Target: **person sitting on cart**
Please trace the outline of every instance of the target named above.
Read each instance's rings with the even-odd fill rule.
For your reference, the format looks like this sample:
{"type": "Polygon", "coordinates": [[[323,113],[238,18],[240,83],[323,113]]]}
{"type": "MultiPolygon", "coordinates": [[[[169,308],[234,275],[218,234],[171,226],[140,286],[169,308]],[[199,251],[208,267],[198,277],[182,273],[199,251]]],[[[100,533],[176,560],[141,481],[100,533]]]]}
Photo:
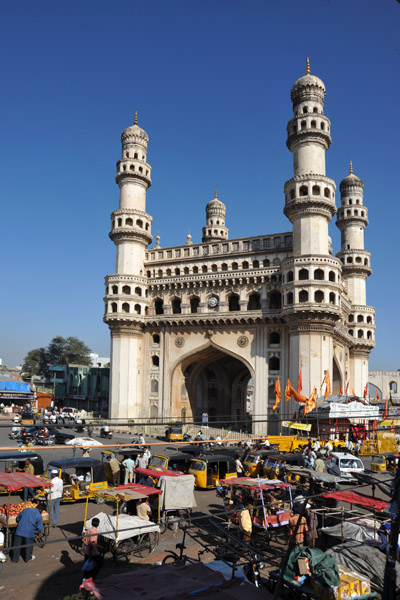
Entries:
{"type": "Polygon", "coordinates": [[[245,544],[249,545],[251,540],[253,522],[252,524],[252,513],[253,503],[251,498],[248,498],[245,502],[244,509],[240,512],[239,525],[242,535],[242,539],[245,544]]]}
{"type": "Polygon", "coordinates": [[[15,534],[13,544],[15,547],[12,552],[12,562],[17,563],[19,560],[21,545],[27,544],[27,546],[24,550],[24,562],[28,562],[36,557],[32,555],[33,547],[35,540],[35,536],[41,534],[43,527],[43,520],[39,510],[37,508],[37,503],[31,508],[26,508],[19,513],[16,517],[18,524],[15,534]]]}
{"type": "Polygon", "coordinates": [[[148,521],[150,520],[150,517],[152,513],[152,510],[149,503],[147,498],[140,498],[136,506],[136,512],[137,516],[143,520],[148,521]]]}
{"type": "Polygon", "coordinates": [[[82,571],[85,579],[90,578],[95,579],[102,566],[103,560],[98,548],[98,527],[100,523],[98,518],[94,517],[91,521],[91,527],[85,531],[82,541],[84,550],[85,560],[82,571]]]}

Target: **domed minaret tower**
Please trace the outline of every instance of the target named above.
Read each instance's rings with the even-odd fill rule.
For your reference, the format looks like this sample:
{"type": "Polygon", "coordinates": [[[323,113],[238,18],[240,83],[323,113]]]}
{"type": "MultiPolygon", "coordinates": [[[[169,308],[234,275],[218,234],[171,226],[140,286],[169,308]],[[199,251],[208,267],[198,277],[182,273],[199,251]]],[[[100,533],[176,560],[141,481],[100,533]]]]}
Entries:
{"type": "Polygon", "coordinates": [[[370,264],[370,253],[364,249],[364,231],[368,223],[368,211],[363,202],[363,195],[364,185],[362,180],[353,173],[352,163],[350,161],[350,174],[340,182],[341,202],[341,207],[338,211],[336,224],[341,233],[341,251],[336,255],[342,261],[342,278],[347,287],[348,297],[352,305],[348,320],[347,329],[349,334],[354,340],[350,350],[349,381],[357,395],[362,396],[363,388],[368,381],[368,360],[370,351],[375,345],[375,308],[366,305],[366,280],[372,272],[370,264]]]}
{"type": "Polygon", "coordinates": [[[146,193],[151,184],[151,168],[147,161],[147,151],[149,139],[147,133],[137,125],[137,112],[133,125],[124,130],[121,137],[122,147],[122,157],[117,163],[116,181],[120,189],[120,197],[119,208],[111,214],[112,225],[109,236],[116,246],[116,273],[106,277],[106,288],[104,321],[109,326],[111,335],[111,369],[109,414],[113,418],[134,418],[142,414],[140,403],[142,396],[141,366],[143,339],[143,317],[148,303],[146,292],[148,282],[144,272],[145,249],[152,242],[151,228],[152,218],[146,211],[146,193]]]}
{"type": "Polygon", "coordinates": [[[220,241],[228,239],[228,230],[225,226],[225,222],[226,206],[217,198],[217,190],[215,189],[214,199],[209,202],[206,207],[206,226],[202,228],[203,233],[202,240],[203,243],[220,241]]]}
{"type": "Polygon", "coordinates": [[[294,157],[294,176],[285,183],[285,204],[284,213],[293,224],[293,256],[285,260],[282,266],[283,284],[283,306],[282,315],[288,320],[290,340],[290,354],[289,377],[296,382],[301,367],[304,395],[310,394],[314,385],[319,387],[328,368],[332,374],[333,348],[333,329],[340,316],[340,261],[331,256],[330,240],[328,230],[329,223],[336,212],[335,199],[336,183],[325,175],[325,154],[331,144],[330,121],[324,114],[325,87],[321,79],[310,74],[310,66],[307,58],[306,74],[294,83],[291,92],[294,116],[287,125],[287,145],[294,157]]]}

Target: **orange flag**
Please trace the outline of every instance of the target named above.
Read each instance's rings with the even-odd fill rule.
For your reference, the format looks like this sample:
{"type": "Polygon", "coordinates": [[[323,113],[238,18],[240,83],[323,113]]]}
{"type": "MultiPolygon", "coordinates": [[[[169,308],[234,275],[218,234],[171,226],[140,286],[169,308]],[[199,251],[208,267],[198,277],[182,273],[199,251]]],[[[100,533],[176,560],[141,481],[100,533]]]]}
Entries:
{"type": "Polygon", "coordinates": [[[324,383],[326,384],[326,388],[324,398],[324,402],[329,395],[330,395],[331,391],[331,387],[329,374],[329,370],[327,369],[325,373],[325,376],[321,386],[321,388],[324,383]]]}
{"type": "Polygon", "coordinates": [[[348,394],[349,382],[348,380],[346,387],[345,394],[347,395],[348,394]]]}
{"type": "MultiPolygon", "coordinates": [[[[382,416],[382,420],[386,420],[388,416],[388,398],[386,398],[384,410],[382,416]]],[[[377,396],[379,397],[378,393],[376,391],[377,396]]]]}
{"type": "Polygon", "coordinates": [[[301,394],[297,392],[294,388],[291,387],[291,394],[296,401],[298,402],[305,403],[307,402],[307,398],[301,394]]]}
{"type": "Polygon", "coordinates": [[[391,429],[390,427],[390,432],[394,432],[395,430],[395,420],[392,420],[391,429]]]}
{"type": "Polygon", "coordinates": [[[304,410],[303,417],[305,416],[314,409],[317,405],[317,396],[316,387],[314,386],[313,390],[309,398],[307,399],[304,410]]]}
{"type": "Polygon", "coordinates": [[[354,388],[352,388],[352,396],[355,396],[354,388]]]}
{"type": "Polygon", "coordinates": [[[275,392],[276,398],[275,403],[272,409],[274,411],[275,411],[279,404],[281,400],[281,390],[280,379],[278,378],[275,385],[275,392]]]}
{"type": "Polygon", "coordinates": [[[364,389],[364,391],[363,395],[364,399],[366,399],[368,395],[368,383],[367,383],[364,389]]]}
{"type": "Polygon", "coordinates": [[[341,397],[343,394],[343,387],[341,384],[339,394],[341,397]]]}
{"type": "Polygon", "coordinates": [[[375,393],[376,393],[376,397],[378,402],[380,401],[380,397],[378,392],[377,389],[375,393]]]}
{"type": "Polygon", "coordinates": [[[288,378],[287,384],[285,390],[285,399],[286,403],[290,400],[291,394],[292,396],[291,391],[292,387],[289,379],[288,378]]]}
{"type": "Polygon", "coordinates": [[[302,391],[302,368],[300,368],[299,376],[298,381],[298,392],[301,393],[302,391]]]}

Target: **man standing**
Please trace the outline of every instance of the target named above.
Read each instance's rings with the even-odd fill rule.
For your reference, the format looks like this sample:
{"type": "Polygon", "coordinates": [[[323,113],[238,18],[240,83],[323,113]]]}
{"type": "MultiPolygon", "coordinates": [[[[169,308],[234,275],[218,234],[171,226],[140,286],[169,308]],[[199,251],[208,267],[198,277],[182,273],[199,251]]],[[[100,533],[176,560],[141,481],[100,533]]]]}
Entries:
{"type": "Polygon", "coordinates": [[[143,452],[140,452],[136,459],[135,463],[135,467],[146,469],[148,464],[147,458],[145,457],[143,452]]]}
{"type": "Polygon", "coordinates": [[[135,462],[133,461],[131,457],[127,456],[122,462],[123,467],[124,466],[125,470],[124,485],[128,484],[128,479],[131,484],[133,480],[133,470],[135,466],[135,462]]]}
{"type": "Polygon", "coordinates": [[[237,477],[243,477],[244,475],[244,468],[242,463],[241,462],[239,455],[238,454],[235,463],[236,467],[237,477]]]}
{"type": "Polygon", "coordinates": [[[315,461],[315,471],[319,473],[321,473],[325,471],[325,464],[323,460],[319,454],[317,458],[315,461]]]}
{"type": "Polygon", "coordinates": [[[251,499],[249,499],[245,502],[245,506],[240,515],[239,526],[242,533],[242,540],[248,545],[250,544],[252,532],[252,525],[251,510],[253,505],[251,499]]]}
{"type": "Polygon", "coordinates": [[[98,527],[100,523],[98,518],[94,517],[91,521],[91,526],[84,534],[83,539],[82,539],[85,557],[85,565],[91,559],[93,563],[92,569],[86,570],[82,570],[86,578],[92,577],[94,579],[98,573],[102,565],[103,560],[98,549],[98,527]]]}
{"type": "MultiPolygon", "coordinates": [[[[35,536],[41,533],[43,528],[43,522],[42,517],[38,509],[37,510],[37,503],[34,508],[26,508],[16,516],[18,524],[14,538],[14,545],[19,546],[25,544],[29,545],[25,549],[24,561],[27,562],[36,558],[32,554],[35,536]]],[[[17,563],[19,560],[20,552],[21,548],[17,547],[12,551],[12,562],[17,563]]]]}
{"type": "Polygon", "coordinates": [[[307,503],[306,508],[306,518],[308,530],[305,535],[306,546],[313,547],[315,546],[315,541],[318,537],[318,529],[317,531],[318,523],[318,518],[315,512],[311,512],[311,505],[307,503]]]}
{"type": "Polygon", "coordinates": [[[58,470],[54,468],[51,472],[51,480],[52,484],[47,500],[47,511],[51,517],[51,524],[54,528],[57,525],[59,517],[59,511],[60,503],[63,493],[63,483],[62,479],[58,477],[58,470]]]}
{"type": "MultiPolygon", "coordinates": [[[[34,475],[34,468],[32,464],[29,459],[25,460],[24,472],[29,474],[34,475]]],[[[25,487],[24,490],[24,499],[25,503],[28,499],[28,497],[34,498],[35,494],[35,490],[34,489],[25,487]]]]}
{"type": "Polygon", "coordinates": [[[355,446],[355,452],[354,452],[357,457],[359,456],[359,454],[361,447],[361,441],[362,440],[358,439],[355,446]]]}
{"type": "Polygon", "coordinates": [[[112,483],[114,487],[120,485],[120,464],[119,462],[114,455],[109,455],[107,459],[109,462],[112,473],[112,483]]]}
{"type": "MultiPolygon", "coordinates": [[[[303,546],[304,542],[304,534],[307,533],[308,529],[306,518],[302,515],[300,522],[296,535],[295,541],[297,546],[303,546]]],[[[296,513],[291,516],[289,520],[289,539],[294,532],[296,525],[300,515],[296,513]]]]}

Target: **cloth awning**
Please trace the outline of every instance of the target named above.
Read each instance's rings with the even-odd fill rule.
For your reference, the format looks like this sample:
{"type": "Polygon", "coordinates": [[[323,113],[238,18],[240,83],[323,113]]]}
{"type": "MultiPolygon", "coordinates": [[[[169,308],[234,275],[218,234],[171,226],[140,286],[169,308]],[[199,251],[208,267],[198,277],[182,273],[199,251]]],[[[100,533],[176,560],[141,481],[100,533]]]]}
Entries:
{"type": "Polygon", "coordinates": [[[321,495],[325,498],[333,498],[339,501],[342,501],[361,506],[377,510],[379,512],[387,508],[389,503],[366,495],[347,490],[330,493],[324,494],[321,495]]]}
{"type": "Polygon", "coordinates": [[[27,473],[22,472],[20,473],[0,473],[0,487],[6,488],[10,491],[16,491],[22,488],[50,487],[53,484],[44,480],[34,475],[27,473]]]}
{"type": "Polygon", "coordinates": [[[149,487],[139,484],[129,483],[127,484],[118,486],[115,489],[116,492],[136,492],[141,494],[144,496],[148,496],[156,494],[159,495],[163,492],[158,489],[149,487]]]}
{"type": "Polygon", "coordinates": [[[139,468],[139,467],[134,469],[134,471],[154,478],[160,478],[161,476],[165,476],[178,477],[183,475],[182,473],[171,471],[162,467],[146,468],[139,468]]]}
{"type": "Polygon", "coordinates": [[[256,478],[231,478],[229,479],[223,479],[219,480],[222,485],[240,486],[249,488],[250,489],[257,489],[268,490],[276,488],[290,488],[291,484],[283,482],[279,480],[268,480],[262,479],[259,484],[256,478]]]}

